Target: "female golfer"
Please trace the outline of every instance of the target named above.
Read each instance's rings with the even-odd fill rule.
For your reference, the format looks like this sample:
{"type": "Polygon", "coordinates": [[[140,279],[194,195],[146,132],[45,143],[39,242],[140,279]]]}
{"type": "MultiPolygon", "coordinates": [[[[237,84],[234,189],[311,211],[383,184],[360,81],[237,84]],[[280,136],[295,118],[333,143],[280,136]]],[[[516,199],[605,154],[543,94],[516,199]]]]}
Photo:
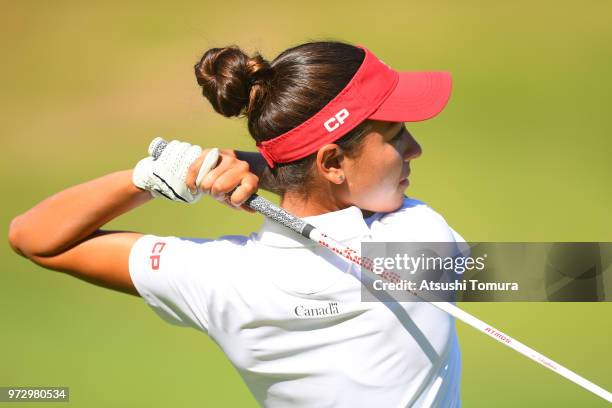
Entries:
{"type": "Polygon", "coordinates": [[[270,63],[257,54],[251,58],[235,47],[209,49],[195,67],[197,82],[215,110],[226,117],[243,115],[260,154],[255,156],[223,151],[217,164],[203,163],[208,150],[173,140],[155,161],[151,156],[141,160],[133,170],[119,171],[59,192],[13,220],[8,237],[15,251],[42,266],[67,273],[104,287],[140,296],[167,322],[204,331],[221,346],[260,404],[270,407],[338,407],[459,406],[460,359],[453,319],[428,303],[361,302],[359,271],[343,259],[267,219],[257,233],[211,240],[190,239],[101,230],[106,223],[158,196],[181,202],[194,202],[206,193],[236,208],[261,186],[281,195],[281,206],[346,244],[358,248],[361,241],[390,241],[453,242],[456,236],[443,218],[422,202],[404,197],[412,162],[422,151],[403,123],[430,119],[442,110],[450,96],[451,76],[442,72],[396,72],[365,48],[337,42],[310,42],[287,50],[270,63]]]}

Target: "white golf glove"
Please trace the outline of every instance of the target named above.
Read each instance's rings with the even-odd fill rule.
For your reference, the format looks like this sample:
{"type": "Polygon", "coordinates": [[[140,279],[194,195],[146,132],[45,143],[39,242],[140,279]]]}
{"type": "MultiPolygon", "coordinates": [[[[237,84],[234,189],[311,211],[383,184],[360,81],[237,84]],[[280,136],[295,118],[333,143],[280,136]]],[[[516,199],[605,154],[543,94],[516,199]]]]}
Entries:
{"type": "MultiPolygon", "coordinates": [[[[186,184],[186,177],[190,166],[202,153],[202,147],[174,140],[166,145],[160,153],[156,152],[157,158],[149,156],[139,161],[133,171],[133,182],[137,187],[148,191],[155,197],[164,197],[170,200],[188,203],[193,203],[199,200],[203,194],[198,190],[193,195],[186,184]]],[[[197,178],[197,186],[201,180],[216,164],[216,159],[213,164],[210,159],[204,161],[197,178]]],[[[156,138],[151,144],[149,153],[154,154],[151,148],[162,139],[156,138]]],[[[218,151],[216,156],[210,154],[206,157],[213,156],[218,157],[218,151]]]]}

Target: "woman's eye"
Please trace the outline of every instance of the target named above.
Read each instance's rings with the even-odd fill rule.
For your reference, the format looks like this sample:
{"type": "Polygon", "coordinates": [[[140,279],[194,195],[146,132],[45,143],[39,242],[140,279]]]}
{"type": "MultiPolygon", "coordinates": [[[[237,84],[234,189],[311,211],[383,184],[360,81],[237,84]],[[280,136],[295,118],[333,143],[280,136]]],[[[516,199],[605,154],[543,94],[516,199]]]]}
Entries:
{"type": "Polygon", "coordinates": [[[405,129],[405,127],[402,127],[396,135],[391,139],[390,138],[390,142],[394,142],[398,140],[399,140],[403,133],[405,129]]]}

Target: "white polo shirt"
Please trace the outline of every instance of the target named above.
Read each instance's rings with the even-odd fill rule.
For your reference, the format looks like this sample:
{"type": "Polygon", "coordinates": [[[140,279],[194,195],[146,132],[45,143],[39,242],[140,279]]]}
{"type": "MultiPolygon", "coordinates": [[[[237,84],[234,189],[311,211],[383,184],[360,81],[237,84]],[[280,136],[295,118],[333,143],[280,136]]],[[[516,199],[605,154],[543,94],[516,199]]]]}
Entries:
{"type": "MultiPolygon", "coordinates": [[[[221,347],[244,380],[259,403],[267,407],[387,407],[414,406],[459,407],[460,358],[453,318],[426,302],[361,302],[361,288],[357,268],[327,250],[266,218],[260,231],[249,236],[230,236],[212,241],[171,237],[143,236],[133,245],[129,262],[130,273],[135,286],[142,297],[164,320],[176,325],[193,327],[206,333],[221,347]]],[[[362,241],[454,242],[458,237],[441,216],[420,201],[406,198],[403,207],[391,214],[377,214],[364,221],[361,211],[355,207],[314,217],[306,217],[307,221],[341,242],[358,249],[362,241]]]]}

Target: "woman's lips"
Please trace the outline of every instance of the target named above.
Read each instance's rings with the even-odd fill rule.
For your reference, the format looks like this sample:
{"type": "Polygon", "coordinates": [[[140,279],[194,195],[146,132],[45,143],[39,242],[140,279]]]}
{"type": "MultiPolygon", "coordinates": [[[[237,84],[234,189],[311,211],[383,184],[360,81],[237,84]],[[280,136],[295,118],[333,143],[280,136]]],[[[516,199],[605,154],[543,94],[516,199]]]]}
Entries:
{"type": "Polygon", "coordinates": [[[409,178],[410,172],[409,170],[406,175],[402,178],[400,180],[399,184],[407,186],[409,183],[408,176],[409,178]]]}

